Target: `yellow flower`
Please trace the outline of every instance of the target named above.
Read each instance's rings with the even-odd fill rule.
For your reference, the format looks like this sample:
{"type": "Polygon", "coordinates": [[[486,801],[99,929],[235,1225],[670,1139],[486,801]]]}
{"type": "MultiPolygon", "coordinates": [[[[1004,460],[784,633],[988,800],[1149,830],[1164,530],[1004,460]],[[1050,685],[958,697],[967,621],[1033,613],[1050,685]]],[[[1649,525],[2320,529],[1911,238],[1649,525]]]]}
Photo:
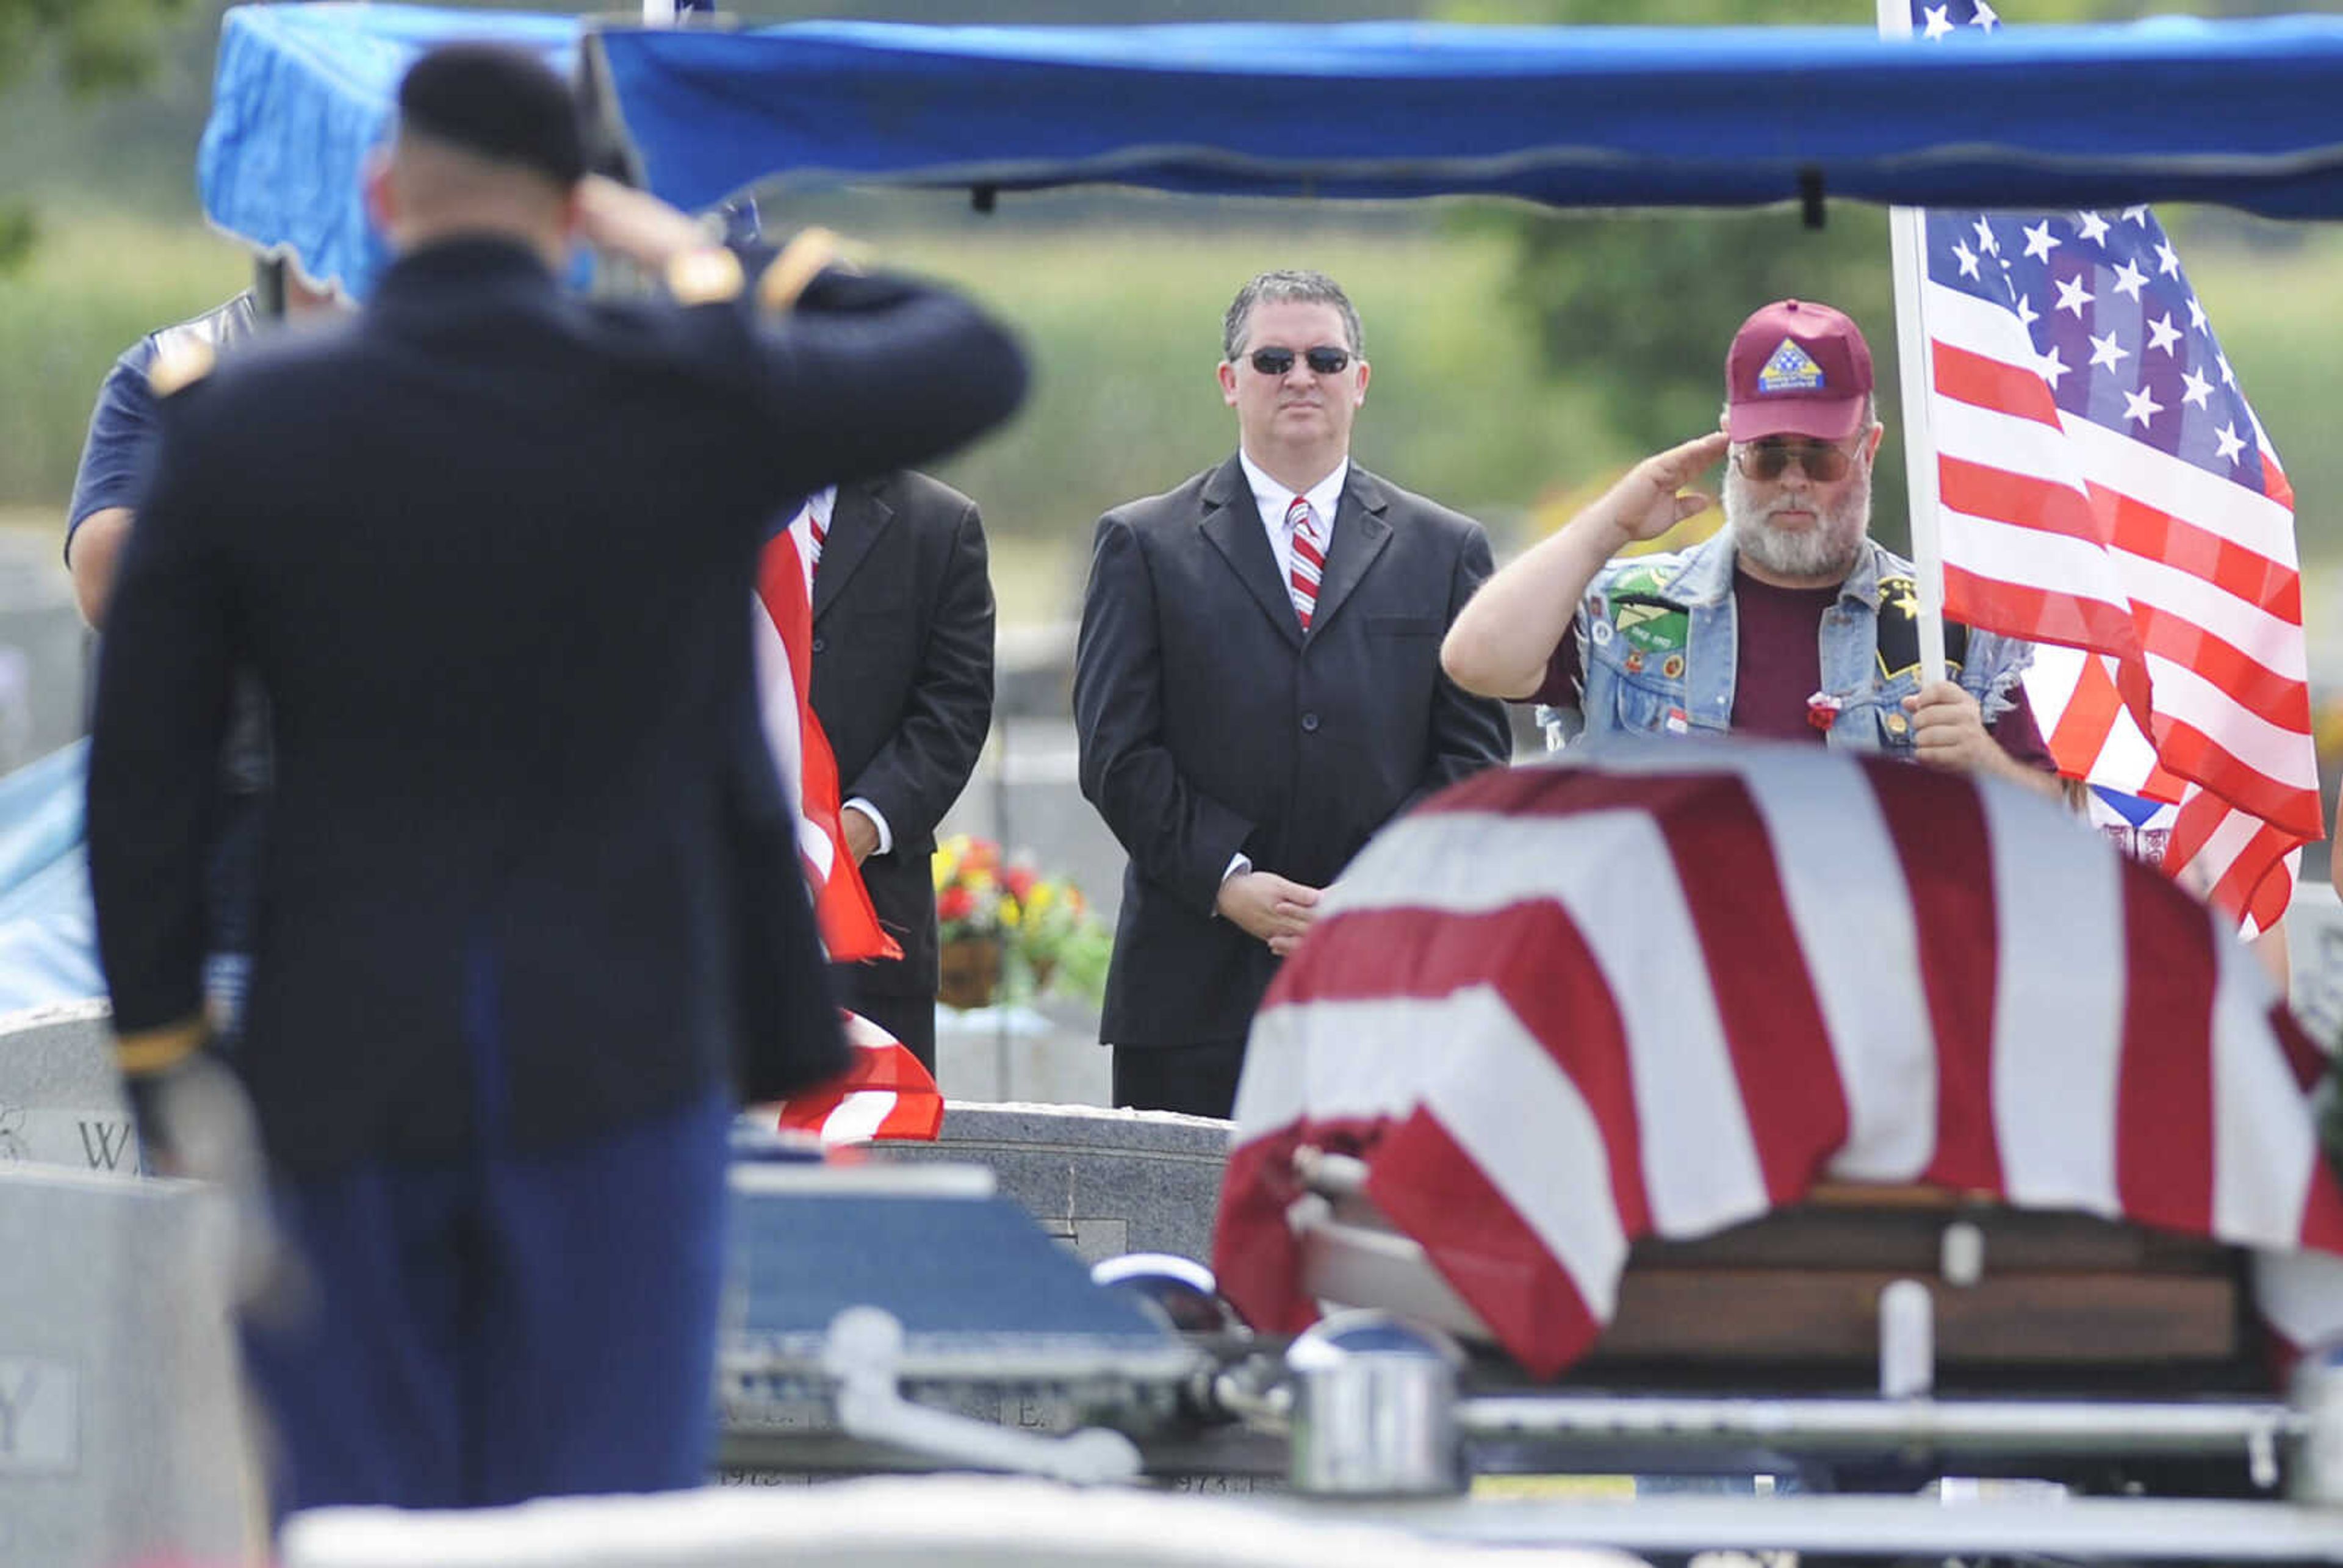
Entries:
{"type": "Polygon", "coordinates": [[[948,837],[940,843],[931,863],[931,878],[935,890],[940,893],[953,883],[967,855],[970,840],[965,834],[948,837]]]}

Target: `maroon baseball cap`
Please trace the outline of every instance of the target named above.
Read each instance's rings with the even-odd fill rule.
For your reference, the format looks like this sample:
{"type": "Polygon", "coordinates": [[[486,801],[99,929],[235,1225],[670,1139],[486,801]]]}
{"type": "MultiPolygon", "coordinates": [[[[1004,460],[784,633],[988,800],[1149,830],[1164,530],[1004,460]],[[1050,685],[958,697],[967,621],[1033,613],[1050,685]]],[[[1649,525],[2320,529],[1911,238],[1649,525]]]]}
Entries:
{"type": "Polygon", "coordinates": [[[1798,435],[1836,442],[1853,434],[1861,422],[1865,400],[1874,387],[1873,357],[1854,320],[1829,306],[1791,299],[1770,304],[1752,315],[1735,333],[1727,358],[1727,435],[1737,443],[1776,435],[1798,435]]]}

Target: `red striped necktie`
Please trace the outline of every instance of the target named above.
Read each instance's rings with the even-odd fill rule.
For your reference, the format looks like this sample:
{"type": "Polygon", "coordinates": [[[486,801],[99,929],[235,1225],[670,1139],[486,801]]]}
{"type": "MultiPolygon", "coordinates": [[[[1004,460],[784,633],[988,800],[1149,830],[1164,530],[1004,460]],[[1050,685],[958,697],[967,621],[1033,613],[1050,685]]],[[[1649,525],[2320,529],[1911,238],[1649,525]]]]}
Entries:
{"type": "Polygon", "coordinates": [[[819,568],[828,531],[828,525],[819,512],[808,506],[807,512],[810,531],[810,546],[809,567],[815,568],[819,568]]]}
{"type": "Polygon", "coordinates": [[[1306,498],[1296,496],[1288,509],[1284,519],[1292,538],[1289,582],[1290,592],[1302,630],[1306,633],[1311,626],[1324,564],[1323,538],[1313,510],[1306,498]]]}

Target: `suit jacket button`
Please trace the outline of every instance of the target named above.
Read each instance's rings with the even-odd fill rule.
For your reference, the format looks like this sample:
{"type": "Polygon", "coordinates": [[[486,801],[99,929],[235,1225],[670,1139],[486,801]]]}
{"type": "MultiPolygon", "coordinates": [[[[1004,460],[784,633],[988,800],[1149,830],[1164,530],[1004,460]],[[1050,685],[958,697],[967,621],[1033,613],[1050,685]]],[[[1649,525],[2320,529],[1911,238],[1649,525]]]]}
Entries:
{"type": "Polygon", "coordinates": [[[817,655],[825,650],[825,639],[820,637],[816,637],[811,640],[810,650],[817,655]]]}
{"type": "Polygon", "coordinates": [[[1305,733],[1315,733],[1321,725],[1319,716],[1312,711],[1302,714],[1301,722],[1302,728],[1305,733]]]}

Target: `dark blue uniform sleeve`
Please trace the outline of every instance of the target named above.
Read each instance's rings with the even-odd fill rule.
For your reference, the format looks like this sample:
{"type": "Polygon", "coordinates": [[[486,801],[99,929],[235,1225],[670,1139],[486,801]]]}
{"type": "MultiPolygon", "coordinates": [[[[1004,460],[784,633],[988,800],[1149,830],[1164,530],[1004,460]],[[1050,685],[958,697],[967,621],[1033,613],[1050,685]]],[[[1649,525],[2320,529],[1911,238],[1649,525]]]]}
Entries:
{"type": "Polygon", "coordinates": [[[146,478],[156,431],[156,407],[147,377],[154,353],[151,337],[121,355],[102,385],[89,425],[67,514],[66,555],[70,557],[74,532],[87,517],[99,510],[136,506],[146,478]]]}
{"type": "Polygon", "coordinates": [[[758,399],[792,437],[795,449],[820,455],[820,483],[866,478],[938,458],[1002,422],[1023,398],[1028,373],[1022,353],[1009,334],[964,298],[894,276],[832,271],[821,273],[799,297],[796,309],[764,329],[758,399]]]}

